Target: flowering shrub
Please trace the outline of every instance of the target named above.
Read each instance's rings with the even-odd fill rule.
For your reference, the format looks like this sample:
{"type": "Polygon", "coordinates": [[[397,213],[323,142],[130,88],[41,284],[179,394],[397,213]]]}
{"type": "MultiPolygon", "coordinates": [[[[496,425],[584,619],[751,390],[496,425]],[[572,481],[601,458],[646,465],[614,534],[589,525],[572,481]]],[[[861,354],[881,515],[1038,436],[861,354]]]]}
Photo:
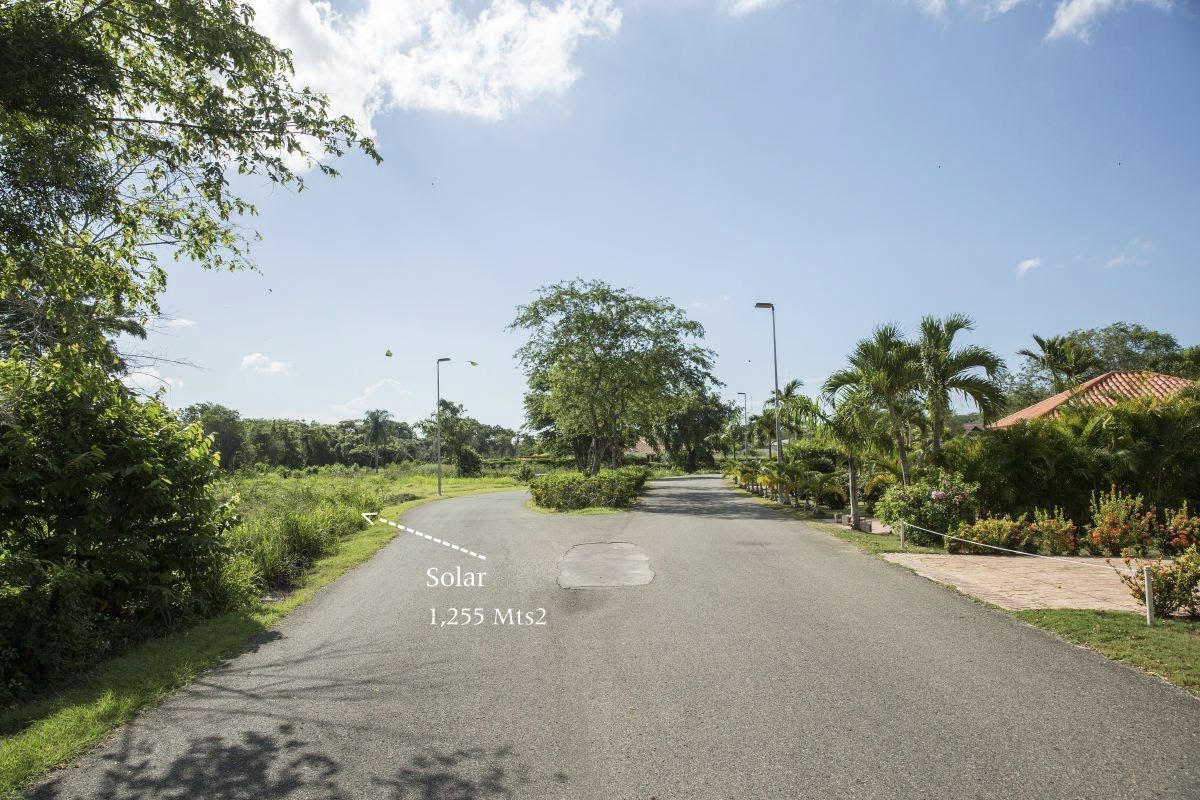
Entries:
{"type": "Polygon", "coordinates": [[[1051,513],[1040,509],[1035,510],[1033,519],[1029,524],[1030,536],[1038,541],[1045,552],[1051,555],[1074,555],[1078,550],[1077,532],[1075,524],[1064,516],[1061,510],[1056,508],[1051,513]]]}
{"type": "Polygon", "coordinates": [[[1126,567],[1132,569],[1134,573],[1118,572],[1121,579],[1129,588],[1139,603],[1144,605],[1144,583],[1143,566],[1150,566],[1153,579],[1154,606],[1156,615],[1165,617],[1180,611],[1192,617],[1200,617],[1200,545],[1192,544],[1171,563],[1158,562],[1144,563],[1127,556],[1124,560],[1126,567]]]}
{"type": "Polygon", "coordinates": [[[1159,538],[1160,546],[1164,553],[1177,553],[1182,552],[1192,546],[1200,543],[1200,516],[1193,516],[1189,514],[1188,504],[1185,500],[1182,506],[1179,510],[1168,510],[1165,523],[1159,529],[1159,538]]]}
{"type": "MultiPolygon", "coordinates": [[[[985,545],[990,545],[1029,552],[1037,552],[1037,541],[1031,539],[1028,521],[1025,515],[1016,520],[1006,516],[1001,518],[983,518],[971,523],[962,523],[954,533],[955,536],[985,545]]],[[[1000,556],[1001,552],[987,547],[976,546],[959,540],[946,538],[945,549],[950,553],[968,553],[1000,556]]]]}
{"type": "MultiPolygon", "coordinates": [[[[979,485],[965,482],[959,474],[946,472],[932,474],[905,487],[897,485],[888,488],[876,505],[875,512],[890,526],[902,521],[938,532],[952,532],[963,522],[974,519],[977,512],[975,497],[979,485]]],[[[939,546],[942,542],[941,538],[910,527],[906,534],[907,539],[916,545],[939,546]]]]}
{"type": "Polygon", "coordinates": [[[1112,555],[1119,555],[1127,549],[1142,553],[1151,543],[1151,532],[1156,529],[1154,509],[1144,510],[1144,500],[1142,496],[1123,493],[1114,486],[1110,491],[1093,497],[1091,503],[1092,521],[1091,546],[1112,555]]]}

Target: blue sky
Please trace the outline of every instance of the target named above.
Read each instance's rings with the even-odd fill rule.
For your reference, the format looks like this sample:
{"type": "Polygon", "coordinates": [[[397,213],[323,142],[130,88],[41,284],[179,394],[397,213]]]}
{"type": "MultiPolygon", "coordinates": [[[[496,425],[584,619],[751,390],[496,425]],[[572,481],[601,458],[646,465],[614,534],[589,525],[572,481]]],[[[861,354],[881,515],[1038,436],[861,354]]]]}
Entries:
{"type": "Polygon", "coordinates": [[[176,320],[154,333],[144,349],[170,360],[156,366],[174,406],[212,400],[247,414],[336,421],[379,406],[412,421],[433,409],[435,358],[475,359],[477,369],[456,361],[443,370],[443,392],[484,421],[519,427],[524,379],[512,356],[522,339],[504,328],[536,287],[572,277],[599,278],[643,294],[668,296],[706,326],[727,397],[744,390],[761,402],[771,387],[769,315],[752,307],[764,299],[778,305],[781,380],[797,376],[814,389],[877,322],[894,320],[911,329],[923,313],[968,312],[979,324],[971,339],[1012,357],[1031,337],[1128,319],[1173,333],[1185,344],[1200,343],[1200,8],[1186,3],[1080,0],[991,3],[884,0],[721,4],[689,0],[616,4],[601,0],[532,7],[512,0],[350,3],[328,9],[309,0],[259,0],[261,27],[294,49],[299,73],[375,132],[385,163],[344,158],[338,180],[313,179],[299,196],[253,183],[244,189],[259,205],[258,274],[215,274],[176,264],[162,307],[176,320]]]}

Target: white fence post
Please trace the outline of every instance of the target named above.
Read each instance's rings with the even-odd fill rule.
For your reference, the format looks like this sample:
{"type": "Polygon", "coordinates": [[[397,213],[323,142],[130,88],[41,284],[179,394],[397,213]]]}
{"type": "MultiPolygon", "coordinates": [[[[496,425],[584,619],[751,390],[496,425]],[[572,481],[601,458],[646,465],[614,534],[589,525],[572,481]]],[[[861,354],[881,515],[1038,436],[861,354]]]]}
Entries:
{"type": "Polygon", "coordinates": [[[1150,566],[1144,566],[1143,570],[1146,618],[1146,625],[1153,625],[1154,615],[1153,573],[1150,566]]]}
{"type": "Polygon", "coordinates": [[[902,550],[905,549],[905,532],[907,523],[901,521],[899,524],[899,529],[900,545],[902,550]]]}

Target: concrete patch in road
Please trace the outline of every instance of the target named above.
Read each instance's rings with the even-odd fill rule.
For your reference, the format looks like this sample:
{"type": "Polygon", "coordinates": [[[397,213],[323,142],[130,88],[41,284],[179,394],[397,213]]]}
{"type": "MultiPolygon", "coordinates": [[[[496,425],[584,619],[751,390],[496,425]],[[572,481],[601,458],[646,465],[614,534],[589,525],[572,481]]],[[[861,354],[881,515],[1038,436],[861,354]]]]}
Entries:
{"type": "Polygon", "coordinates": [[[558,585],[563,588],[605,588],[644,585],[650,583],[655,575],[650,566],[649,556],[637,545],[626,542],[602,542],[576,545],[567,551],[559,562],[558,585]]]}

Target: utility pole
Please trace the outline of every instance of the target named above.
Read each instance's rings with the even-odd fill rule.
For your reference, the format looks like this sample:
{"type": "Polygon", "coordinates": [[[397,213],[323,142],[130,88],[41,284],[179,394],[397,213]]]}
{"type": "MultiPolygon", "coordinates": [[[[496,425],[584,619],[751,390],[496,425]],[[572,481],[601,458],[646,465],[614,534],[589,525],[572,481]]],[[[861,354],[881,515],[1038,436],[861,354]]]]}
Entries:
{"type": "MultiPolygon", "coordinates": [[[[776,454],[778,466],[783,467],[783,457],[781,447],[781,401],[779,389],[777,347],[775,316],[775,307],[773,303],[765,302],[759,302],[754,307],[758,309],[770,309],[772,324],[772,336],[774,371],[775,403],[775,412],[776,454]]],[[[778,498],[778,503],[783,504],[784,499],[782,482],[777,480],[778,498]]]]}

